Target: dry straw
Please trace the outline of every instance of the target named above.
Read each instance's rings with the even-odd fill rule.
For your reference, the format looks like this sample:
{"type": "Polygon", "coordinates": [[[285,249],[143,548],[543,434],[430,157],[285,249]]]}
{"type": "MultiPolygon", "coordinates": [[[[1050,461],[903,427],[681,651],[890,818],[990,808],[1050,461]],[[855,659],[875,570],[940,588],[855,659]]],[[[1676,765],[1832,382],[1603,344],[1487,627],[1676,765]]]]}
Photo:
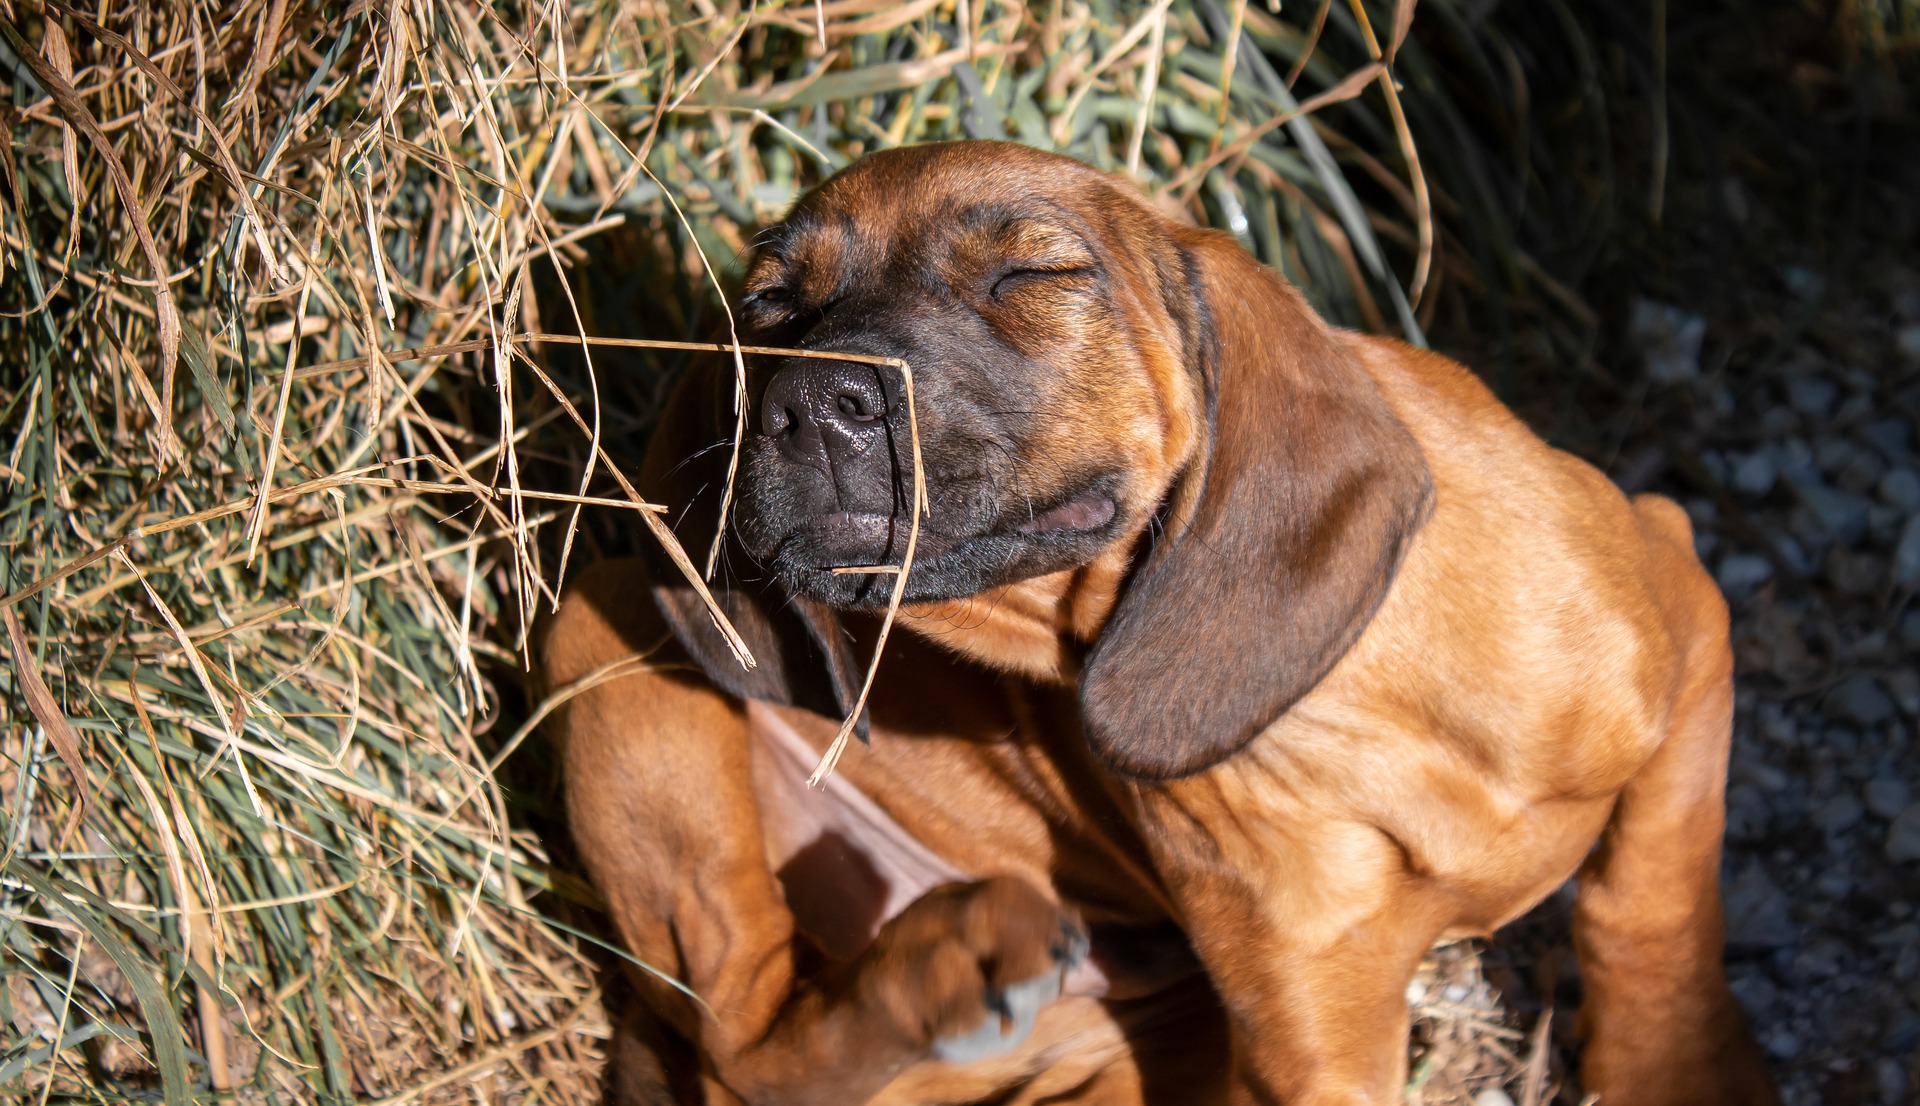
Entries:
{"type": "Polygon", "coordinates": [[[865,150],[937,138],[993,135],[1061,149],[1135,177],[1169,206],[1231,229],[1343,319],[1415,334],[1451,261],[1415,162],[1409,117],[1441,94],[1404,92],[1395,75],[1432,73],[1406,35],[1413,4],[1345,1],[1277,13],[1265,4],[830,0],[812,3],[531,0],[210,0],[206,3],[0,0],[0,134],[0,549],[7,656],[0,781],[0,1097],[24,1101],[152,1099],[590,1102],[604,1028],[595,979],[608,959],[579,882],[549,866],[540,792],[509,796],[499,773],[535,781],[518,687],[531,625],[599,534],[649,532],[696,581],[707,574],[627,474],[667,369],[744,373],[743,354],[693,356],[733,332],[720,295],[751,234],[811,184],[865,150]]]}

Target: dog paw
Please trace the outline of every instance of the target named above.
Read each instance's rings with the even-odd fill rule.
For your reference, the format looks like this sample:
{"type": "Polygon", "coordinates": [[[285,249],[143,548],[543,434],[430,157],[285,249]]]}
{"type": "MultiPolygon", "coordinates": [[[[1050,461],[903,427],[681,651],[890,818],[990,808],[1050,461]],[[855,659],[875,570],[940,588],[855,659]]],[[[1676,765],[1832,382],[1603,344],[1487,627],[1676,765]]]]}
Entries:
{"type": "Polygon", "coordinates": [[[930,891],[887,925],[875,942],[876,970],[870,976],[879,993],[872,995],[936,1058],[957,1064],[980,1060],[1019,1046],[1030,1033],[1041,1009],[1060,995],[1065,974],[1085,960],[1090,944],[1080,921],[1021,879],[1001,877],[970,884],[951,884],[930,891]]]}
{"type": "Polygon", "coordinates": [[[952,1063],[967,1063],[999,1055],[1023,1043],[1031,1031],[1041,1007],[1059,996],[1061,989],[1060,975],[1055,973],[1015,983],[1003,989],[989,990],[987,997],[987,1014],[972,1030],[958,1035],[935,1038],[931,1050],[935,1058],[952,1063]]]}

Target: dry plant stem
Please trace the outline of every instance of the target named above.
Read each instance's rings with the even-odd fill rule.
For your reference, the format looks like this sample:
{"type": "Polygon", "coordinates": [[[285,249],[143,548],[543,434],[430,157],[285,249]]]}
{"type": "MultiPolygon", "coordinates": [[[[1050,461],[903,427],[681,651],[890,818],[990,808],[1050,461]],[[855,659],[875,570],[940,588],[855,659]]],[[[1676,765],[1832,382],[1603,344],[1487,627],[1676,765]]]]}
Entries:
{"type": "Polygon", "coordinates": [[[1235,0],[1231,16],[1230,30],[1221,63],[1221,74],[1216,93],[1218,99],[1215,120],[1215,130],[1209,141],[1208,154],[1217,152],[1226,127],[1231,105],[1231,91],[1244,25],[1247,0],[1235,0]]]}
{"type": "Polygon", "coordinates": [[[1324,30],[1331,8],[1332,0],[1321,0],[1317,10],[1299,57],[1294,66],[1287,75],[1284,84],[1290,92],[1311,60],[1324,30]]]}
{"type": "Polygon", "coordinates": [[[889,358],[879,363],[892,365],[902,371],[910,437],[913,487],[907,544],[900,565],[835,570],[839,572],[870,572],[894,574],[894,580],[886,614],[882,622],[871,661],[860,692],[836,735],[808,780],[809,786],[819,786],[833,770],[846,746],[854,727],[864,711],[891,630],[896,620],[914,557],[922,519],[931,510],[924,483],[924,474],[911,368],[906,361],[889,358]]]}
{"type": "Polygon", "coordinates": [[[49,92],[68,124],[84,132],[102,159],[144,253],[154,282],[155,316],[161,350],[161,384],[158,408],[155,412],[157,436],[166,455],[177,453],[171,418],[174,375],[179,352],[181,324],[167,279],[167,270],[140,203],[139,196],[112,143],[72,86],[26,43],[9,21],[0,20],[0,24],[15,52],[49,92]]]}
{"type": "Polygon", "coordinates": [[[1166,192],[1190,196],[1211,170],[1244,154],[1265,135],[1304,115],[1309,114],[1329,105],[1356,97],[1385,70],[1381,63],[1375,62],[1354,71],[1334,86],[1300,103],[1292,109],[1276,115],[1251,128],[1239,138],[1191,168],[1165,188],[1166,192]]]}
{"type": "Polygon", "coordinates": [[[1408,290],[1410,306],[1417,309],[1425,291],[1431,271],[1434,243],[1434,230],[1431,199],[1416,145],[1406,119],[1390,66],[1410,22],[1411,0],[1403,0],[1401,5],[1408,13],[1404,22],[1396,11],[1395,35],[1387,52],[1383,54],[1361,0],[1349,0],[1373,61],[1380,66],[1379,81],[1387,103],[1397,139],[1408,166],[1408,174],[1415,201],[1418,241],[1414,271],[1408,290]]]}
{"type": "MultiPolygon", "coordinates": [[[[699,596],[736,657],[745,668],[754,668],[758,664],[746,644],[718,606],[700,573],[696,571],[682,544],[656,512],[643,511],[640,518],[699,596]]],[[[587,424],[561,388],[531,358],[525,360],[579,429],[586,433],[587,424]]],[[[636,489],[601,446],[599,458],[625,493],[637,502],[641,501],[636,489]]],[[[586,340],[571,336],[541,336],[576,341],[586,340]]]]}
{"type": "Polygon", "coordinates": [[[121,51],[168,95],[188,108],[202,124],[212,141],[242,206],[244,218],[253,231],[257,247],[273,281],[281,284],[287,280],[284,266],[273,248],[266,224],[255,204],[245,178],[220,127],[153,62],[123,37],[103,27],[85,15],[52,0],[47,5],[53,10],[69,17],[95,37],[121,51]]]}
{"type": "Polygon", "coordinates": [[[248,563],[252,562],[268,516],[268,494],[271,488],[292,390],[298,353],[303,337],[303,329],[313,281],[314,267],[308,264],[302,277],[300,297],[293,318],[293,327],[279,388],[271,430],[262,444],[260,491],[248,522],[248,563]]]}
{"type": "MultiPolygon", "coordinates": [[[[1144,138],[1151,116],[1154,96],[1157,90],[1163,53],[1167,10],[1171,0],[1159,0],[1151,11],[1152,27],[1147,57],[1145,62],[1139,106],[1130,136],[1126,164],[1128,176],[1137,177],[1144,138]]],[[[1241,8],[1235,10],[1244,11],[1244,0],[1241,8]]]]}
{"type": "MultiPolygon", "coordinates": [[[[172,611],[122,549],[115,552],[118,559],[139,580],[150,601],[178,641],[191,669],[204,691],[221,724],[220,743],[199,774],[203,780],[218,764],[227,751],[239,743],[239,734],[222,695],[214,686],[198,649],[172,611]]],[[[267,816],[244,760],[236,753],[233,759],[244,789],[256,816],[265,821],[267,816]]]]}
{"type": "MultiPolygon", "coordinates": [[[[17,591],[0,598],[0,610],[7,609],[75,573],[116,555],[124,557],[124,550],[137,540],[247,511],[255,505],[255,497],[250,497],[146,526],[136,526],[120,538],[53,571],[17,591]]],[[[276,503],[298,498],[320,491],[352,485],[451,493],[476,493],[476,487],[466,484],[440,484],[366,475],[383,468],[411,460],[426,461],[438,458],[420,457],[384,462],[306,482],[269,493],[268,500],[276,503]]],[[[567,497],[562,493],[528,493],[521,493],[533,498],[549,498],[632,507],[647,513],[662,513],[666,508],[640,500],[636,494],[631,502],[594,500],[582,497],[567,497]]],[[[483,498],[499,494],[482,486],[477,491],[483,498]]]]}
{"type": "Polygon", "coordinates": [[[76,817],[82,809],[91,811],[95,801],[93,783],[82,755],[77,736],[70,722],[40,675],[39,665],[11,606],[0,609],[8,644],[14,664],[14,671],[19,680],[30,710],[79,786],[80,801],[75,810],[76,817]]]}
{"type": "Polygon", "coordinates": [[[1545,1106],[1551,1044],[1552,1008],[1550,1004],[1541,1014],[1530,1039],[1530,1049],[1524,1072],[1518,1106],[1545,1106]]]}
{"type": "MultiPolygon", "coordinates": [[[[702,268],[716,295],[727,320],[735,379],[734,407],[735,429],[727,474],[717,515],[716,528],[702,575],[707,581],[712,578],[724,540],[746,429],[746,412],[747,392],[744,362],[740,347],[736,320],[716,272],[678,202],[654,173],[641,162],[641,167],[660,190],[685,230],[701,261],[702,268]]],[[[742,23],[741,34],[750,19],[742,23]]],[[[697,79],[688,94],[700,83],[697,79]]]]}

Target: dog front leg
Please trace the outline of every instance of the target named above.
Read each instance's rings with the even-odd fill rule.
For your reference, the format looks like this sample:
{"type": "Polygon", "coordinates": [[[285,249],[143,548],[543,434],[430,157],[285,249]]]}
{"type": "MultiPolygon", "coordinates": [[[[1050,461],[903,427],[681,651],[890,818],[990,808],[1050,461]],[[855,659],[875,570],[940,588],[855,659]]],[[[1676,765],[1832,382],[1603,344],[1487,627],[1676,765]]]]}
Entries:
{"type": "Polygon", "coordinates": [[[624,1106],[685,1101],[847,1105],[867,1101],[906,1066],[924,1059],[971,1060],[1014,1045],[1085,946],[1076,923],[1037,888],[1006,877],[934,887],[885,924],[866,948],[838,967],[802,974],[793,913],[770,865],[753,771],[755,748],[745,709],[675,662],[667,645],[650,663],[609,681],[596,678],[666,635],[644,589],[616,566],[596,566],[574,586],[542,641],[542,669],[551,685],[582,687],[553,717],[552,735],[561,747],[573,839],[627,951],[650,969],[629,971],[648,1016],[623,1018],[608,1076],[608,1101],[624,1106]]]}
{"type": "Polygon", "coordinates": [[[1391,842],[1371,827],[1248,815],[1239,819],[1164,817],[1165,805],[1148,835],[1193,943],[1230,1017],[1235,1106],[1384,1106],[1402,1101],[1406,1076],[1407,984],[1451,914],[1444,896],[1405,874],[1391,842]],[[1223,833],[1222,826],[1258,829],[1256,834],[1223,833]]]}
{"type": "Polygon", "coordinates": [[[1699,647],[1661,747],[1621,793],[1599,845],[1580,872],[1574,934],[1584,994],[1579,1023],[1585,1042],[1582,1073],[1584,1090],[1634,1106],[1762,1106],[1778,1102],[1749,1029],[1724,980],[1722,911],[1719,884],[1725,777],[1732,723],[1731,661],[1722,636],[1718,644],[1699,647]]]}

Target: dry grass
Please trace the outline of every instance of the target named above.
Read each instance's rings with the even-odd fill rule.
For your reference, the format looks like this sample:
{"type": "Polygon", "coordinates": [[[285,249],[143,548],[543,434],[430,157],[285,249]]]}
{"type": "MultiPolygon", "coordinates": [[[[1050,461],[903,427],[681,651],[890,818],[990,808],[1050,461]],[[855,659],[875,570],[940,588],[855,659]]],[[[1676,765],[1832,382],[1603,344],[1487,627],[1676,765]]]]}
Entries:
{"type": "MultiPolygon", "coordinates": [[[[0,0],[0,67],[13,77],[0,148],[0,545],[9,661],[0,724],[0,1092],[28,1101],[188,1099],[588,1102],[598,1050],[597,942],[568,905],[591,897],[558,872],[498,776],[526,733],[512,687],[535,615],[556,596],[595,515],[672,540],[624,470],[669,356],[636,363],[588,340],[625,327],[675,349],[728,334],[726,266],[803,188],[870,148],[971,134],[1013,137],[1133,174],[1170,206],[1230,228],[1340,318],[1417,335],[1445,277],[1478,280],[1433,213],[1457,205],[1420,173],[1406,111],[1389,71],[1429,65],[1405,39],[1412,4],[1326,3],[1279,17],[1258,3],[1022,5],[966,0],[758,3],[221,0],[200,4],[0,0]],[[645,273],[612,294],[594,249],[646,259],[645,273]]],[[[1481,1010],[1422,1078],[1426,1103],[1502,1077],[1477,1040],[1521,1056],[1515,1031],[1481,1010]]]]}

